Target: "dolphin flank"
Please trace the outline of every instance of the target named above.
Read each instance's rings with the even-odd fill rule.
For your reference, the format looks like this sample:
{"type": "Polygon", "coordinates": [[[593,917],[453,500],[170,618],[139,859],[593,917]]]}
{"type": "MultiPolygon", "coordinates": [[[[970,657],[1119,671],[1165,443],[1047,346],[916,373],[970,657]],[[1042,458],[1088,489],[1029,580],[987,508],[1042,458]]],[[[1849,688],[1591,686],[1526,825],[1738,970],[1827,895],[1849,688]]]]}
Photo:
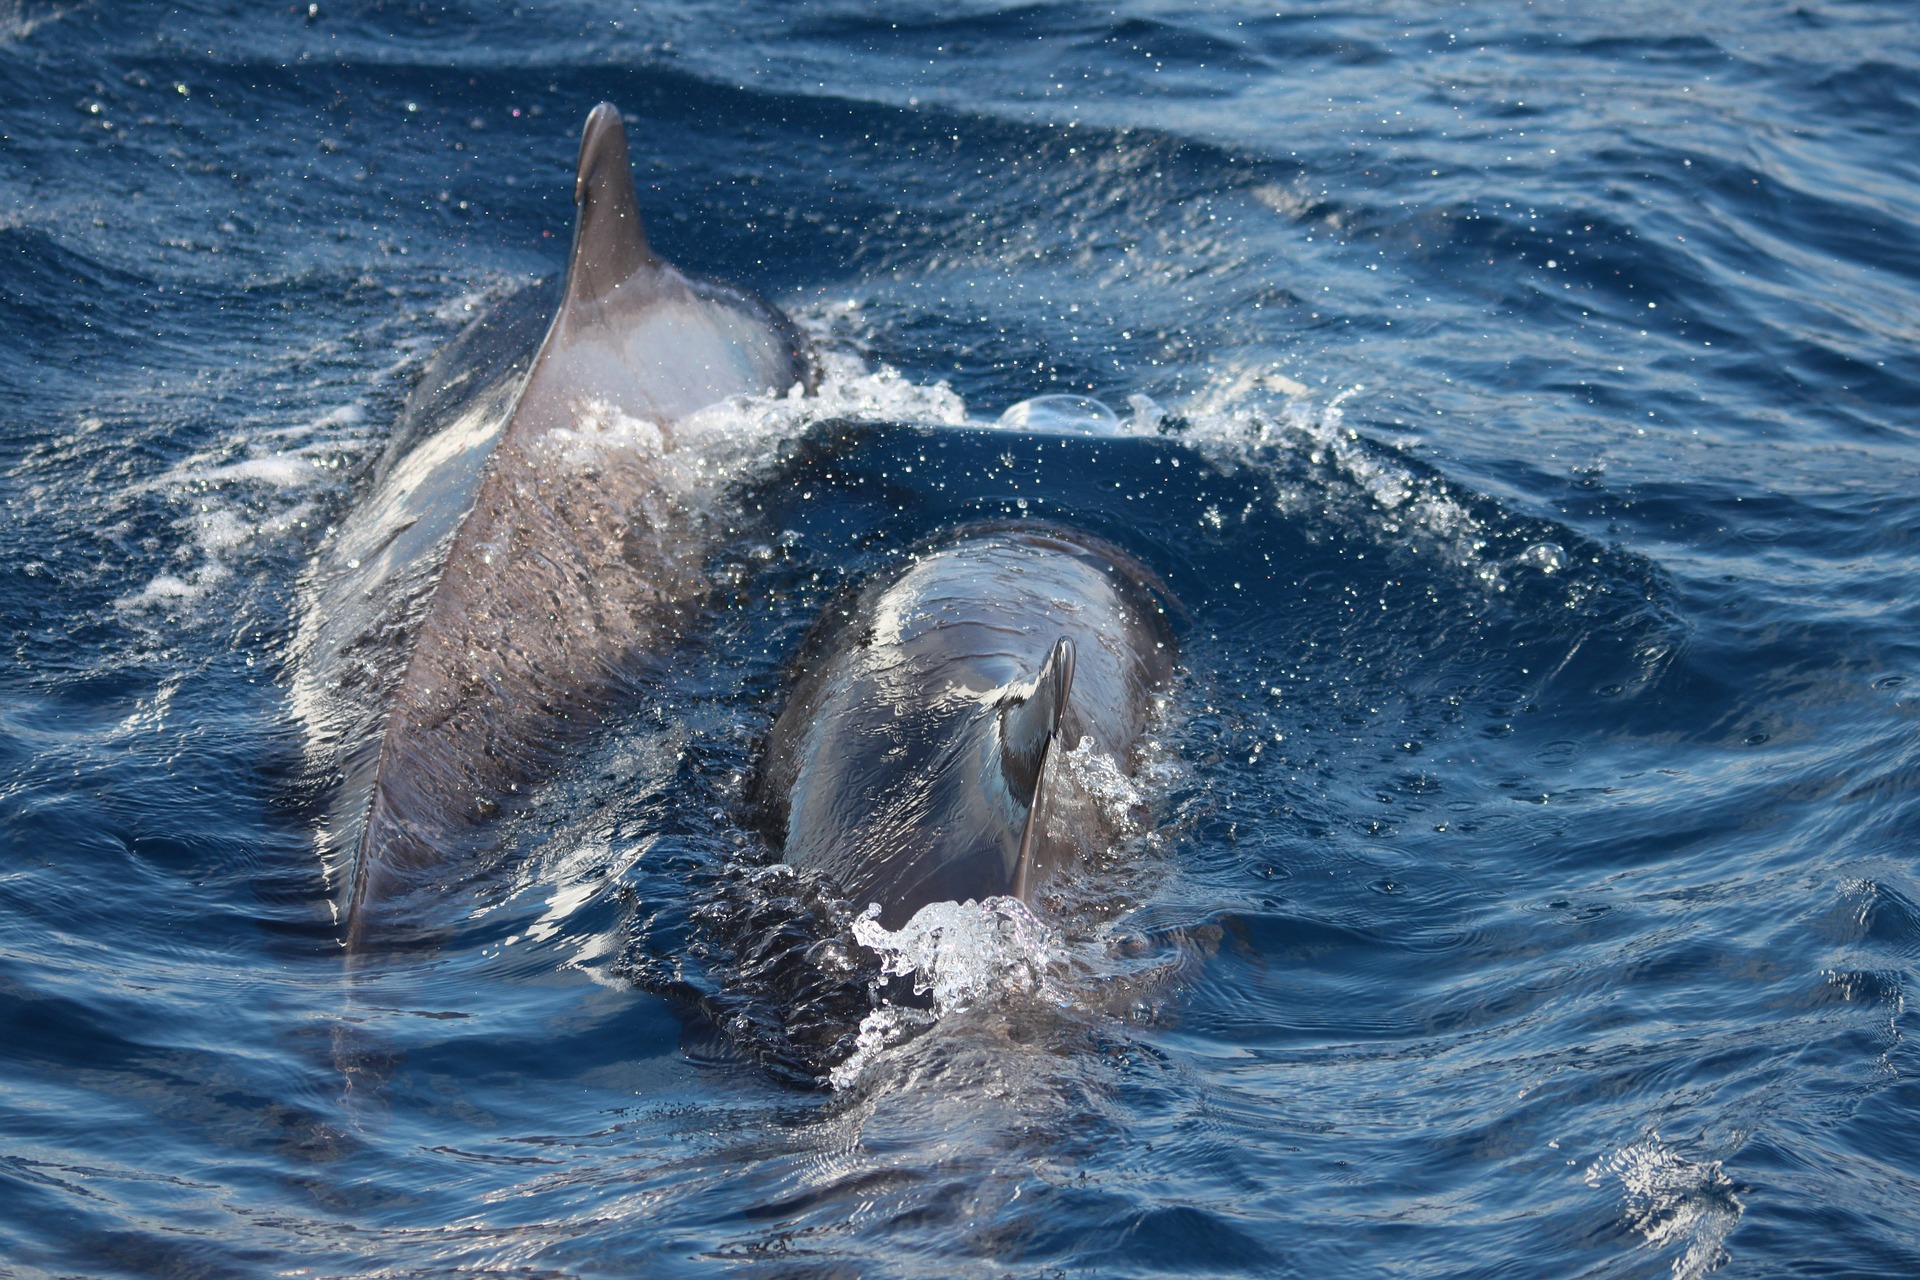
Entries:
{"type": "Polygon", "coordinates": [[[779,392],[812,381],[810,354],[795,327],[772,306],[731,287],[687,277],[652,253],[641,226],[624,130],[617,109],[601,103],[585,122],[574,194],[579,213],[563,285],[537,286],[508,300],[457,338],[424,372],[362,497],[309,571],[295,650],[294,705],[308,731],[310,759],[337,787],[320,839],[351,949],[370,942],[376,921],[399,919],[408,891],[430,886],[452,858],[479,845],[490,822],[551,770],[556,755],[679,635],[708,590],[701,569],[709,543],[703,515],[676,466],[675,423],[732,396],[779,392]]]}

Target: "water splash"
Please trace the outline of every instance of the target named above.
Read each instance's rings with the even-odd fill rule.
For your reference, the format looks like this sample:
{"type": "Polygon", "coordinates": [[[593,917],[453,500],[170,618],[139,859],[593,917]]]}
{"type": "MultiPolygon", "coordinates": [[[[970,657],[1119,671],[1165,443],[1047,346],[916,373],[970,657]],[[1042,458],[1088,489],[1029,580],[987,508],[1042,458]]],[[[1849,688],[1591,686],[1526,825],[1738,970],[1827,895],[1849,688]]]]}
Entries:
{"type": "Polygon", "coordinates": [[[1511,558],[1502,553],[1512,534],[1473,509],[1473,499],[1415,460],[1358,432],[1346,423],[1346,406],[1367,388],[1354,384],[1321,403],[1288,379],[1283,401],[1236,384],[1200,397],[1186,409],[1184,439],[1219,466],[1260,470],[1271,476],[1274,509],[1289,519],[1323,523],[1329,519],[1352,528],[1370,542],[1411,549],[1465,575],[1491,595],[1508,591],[1513,569],[1552,573],[1568,567],[1568,552],[1552,543],[1511,558]]]}
{"type": "Polygon", "coordinates": [[[898,930],[889,931],[877,921],[877,904],[852,924],[855,941],[880,957],[882,975],[909,979],[916,995],[931,998],[931,1009],[885,1004],[863,1018],[852,1054],[829,1074],[834,1089],[845,1089],[856,1083],[879,1055],[944,1016],[1000,1001],[1025,1000],[1067,1006],[1073,1002],[1053,976],[1067,959],[1067,944],[1058,931],[1036,917],[1020,899],[993,896],[984,901],[930,903],[898,930]]]}
{"type": "Polygon", "coordinates": [[[1653,1248],[1684,1247],[1671,1270],[1682,1280],[1694,1280],[1729,1260],[1723,1244],[1744,1211],[1719,1161],[1696,1163],[1682,1157],[1652,1133],[1596,1162],[1584,1173],[1587,1186],[1597,1188],[1616,1178],[1625,1194],[1627,1224],[1653,1248]]]}
{"type": "MultiPolygon", "coordinates": [[[[1058,755],[1075,788],[1098,804],[1100,812],[1117,835],[1131,835],[1140,831],[1147,804],[1147,795],[1138,778],[1129,775],[1113,755],[1100,749],[1090,736],[1083,736],[1078,744],[1058,755]]],[[[1159,777],[1162,790],[1173,774],[1159,777]]]]}
{"type": "Polygon", "coordinates": [[[320,501],[327,488],[339,483],[346,457],[364,448],[371,438],[361,398],[334,406],[304,420],[276,426],[250,422],[126,492],[127,499],[158,493],[180,513],[173,522],[181,540],[172,557],[175,564],[115,601],[118,609],[132,611],[197,605],[231,576],[234,562],[252,548],[297,535],[321,521],[320,501]]]}
{"type": "MultiPolygon", "coordinates": [[[[352,386],[349,399],[296,417],[247,420],[156,476],[128,487],[124,500],[156,495],[178,513],[172,521],[179,537],[165,569],[116,601],[122,612],[213,610],[218,592],[244,560],[267,550],[309,540],[327,521],[330,502],[386,440],[388,423],[372,412],[366,386],[352,386]]],[[[669,439],[655,426],[602,402],[577,405],[573,422],[543,442],[556,465],[575,469],[612,462],[614,453],[642,453],[661,463],[661,476],[675,497],[704,512],[718,506],[731,483],[764,474],[784,460],[788,446],[816,423],[835,418],[962,424],[968,420],[965,402],[944,382],[917,384],[887,365],[872,366],[855,354],[831,349],[820,352],[821,375],[816,391],[731,398],[675,422],[669,439]]],[[[520,282],[508,280],[464,293],[443,303],[431,314],[444,325],[485,311],[520,282]]],[[[423,346],[377,374],[376,382],[404,381],[416,374],[431,350],[423,346]]],[[[82,432],[100,431],[102,422],[90,418],[79,425],[82,432]]]]}

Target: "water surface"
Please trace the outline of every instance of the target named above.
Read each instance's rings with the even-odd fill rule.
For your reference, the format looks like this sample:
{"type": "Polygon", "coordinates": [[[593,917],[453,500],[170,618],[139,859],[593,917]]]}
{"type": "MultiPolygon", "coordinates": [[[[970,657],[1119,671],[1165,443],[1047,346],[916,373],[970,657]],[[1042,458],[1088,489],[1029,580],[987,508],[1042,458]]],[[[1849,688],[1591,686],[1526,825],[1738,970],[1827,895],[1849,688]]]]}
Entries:
{"type": "Polygon", "coordinates": [[[1910,586],[1919,557],[1920,27],[1903,4],[1209,6],[722,4],[0,3],[0,627],[0,1268],[22,1275],[1199,1275],[1910,1276],[1920,1271],[1920,1069],[1903,994],[1920,964],[1920,607],[1910,586]],[[800,318],[834,360],[824,404],[754,417],[753,511],[715,560],[722,586],[707,624],[450,893],[443,945],[346,974],[320,865],[286,667],[302,579],[427,356],[479,309],[560,267],[579,123],[604,98],[625,109],[654,244],[682,266],[753,287],[800,318]],[[1074,520],[1148,555],[1184,600],[1183,673],[1142,782],[1155,815],[1051,937],[982,933],[969,961],[1007,986],[816,1086],[770,970],[739,947],[823,906],[772,873],[741,810],[790,655],[833,592],[956,520],[1036,513],[1074,520]],[[1094,395],[1117,410],[1120,436],[1058,439],[964,427],[1049,392],[1094,395]],[[836,416],[952,425],[840,432],[836,416]]]}

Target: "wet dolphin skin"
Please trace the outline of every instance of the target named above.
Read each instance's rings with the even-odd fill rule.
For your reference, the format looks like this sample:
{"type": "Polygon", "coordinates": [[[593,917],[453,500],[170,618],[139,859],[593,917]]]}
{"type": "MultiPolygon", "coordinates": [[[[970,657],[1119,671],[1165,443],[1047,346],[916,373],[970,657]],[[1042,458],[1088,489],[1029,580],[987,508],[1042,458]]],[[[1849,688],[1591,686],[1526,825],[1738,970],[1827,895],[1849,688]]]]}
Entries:
{"type": "Polygon", "coordinates": [[[1116,547],[1056,526],[966,531],[869,586],[849,609],[829,608],[788,704],[772,729],[758,797],[765,825],[791,864],[822,870],[855,905],[879,904],[881,923],[897,928],[927,903],[1011,894],[1032,901],[1051,875],[1108,835],[1099,805],[1075,784],[1062,754],[1074,749],[1101,753],[1126,768],[1175,660],[1173,636],[1150,575],[1116,547]]]}
{"type": "Polygon", "coordinates": [[[410,893],[432,888],[453,856],[483,840],[489,824],[553,767],[554,758],[677,636],[707,588],[701,569],[709,545],[701,512],[662,479],[673,463],[675,423],[730,396],[780,392],[811,378],[806,344],[782,314],[745,292],[686,276],[653,254],[641,229],[623,124],[615,108],[602,103],[585,123],[576,182],[577,225],[563,287],[513,298],[461,335],[424,373],[363,498],[346,517],[308,576],[293,692],[316,769],[334,777],[336,799],[321,838],[351,948],[368,943],[381,919],[402,920],[410,893]]]}

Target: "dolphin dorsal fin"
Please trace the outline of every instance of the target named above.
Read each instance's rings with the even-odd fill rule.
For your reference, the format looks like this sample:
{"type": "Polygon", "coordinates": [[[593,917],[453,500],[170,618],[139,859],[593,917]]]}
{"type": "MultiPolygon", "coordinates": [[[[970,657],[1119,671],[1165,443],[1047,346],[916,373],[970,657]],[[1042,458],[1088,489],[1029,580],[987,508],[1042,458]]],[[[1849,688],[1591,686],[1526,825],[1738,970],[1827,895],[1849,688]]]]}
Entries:
{"type": "Polygon", "coordinates": [[[640,218],[624,126],[618,109],[604,101],[591,111],[582,135],[574,197],[579,210],[568,268],[565,305],[600,302],[643,267],[661,263],[648,244],[640,218]]]}
{"type": "Polygon", "coordinates": [[[1064,636],[1057,641],[1028,690],[1009,699],[1001,707],[1002,765],[1009,785],[1017,799],[1030,806],[1038,792],[1048,748],[1063,722],[1073,681],[1075,657],[1074,644],[1064,636]]]}
{"type": "Polygon", "coordinates": [[[624,126],[617,108],[603,102],[589,114],[581,139],[575,186],[577,215],[562,298],[509,417],[503,439],[525,443],[574,424],[580,407],[600,401],[633,418],[664,425],[731,397],[784,391],[808,373],[804,341],[779,312],[737,289],[687,277],[652,251],[642,225],[624,126]]]}
{"type": "Polygon", "coordinates": [[[1053,745],[1064,724],[1074,677],[1075,649],[1070,638],[1060,637],[1033,682],[1029,693],[1001,707],[1002,765],[1011,790],[1028,808],[1013,880],[1013,896],[1029,901],[1036,876],[1035,864],[1041,827],[1045,777],[1053,745]]]}

